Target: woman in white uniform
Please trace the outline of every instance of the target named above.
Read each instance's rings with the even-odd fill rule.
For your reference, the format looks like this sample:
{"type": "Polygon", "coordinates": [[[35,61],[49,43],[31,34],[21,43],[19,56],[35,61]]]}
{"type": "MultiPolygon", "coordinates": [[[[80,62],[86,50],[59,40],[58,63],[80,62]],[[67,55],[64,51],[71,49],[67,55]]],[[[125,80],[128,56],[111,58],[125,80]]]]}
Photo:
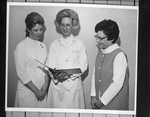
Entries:
{"type": "Polygon", "coordinates": [[[61,77],[65,80],[59,81],[60,80],[54,79],[57,77],[55,76],[51,76],[53,80],[51,81],[49,90],[48,95],[47,103],[47,107],[54,108],[72,108],[83,109],[85,108],[85,104],[84,95],[81,77],[81,74],[87,69],[87,58],[85,50],[85,46],[83,42],[75,37],[72,32],[79,28],[80,25],[78,17],[78,14],[74,11],[70,9],[64,9],[57,13],[55,22],[56,28],[57,30],[61,32],[61,36],[53,42],[51,43],[50,47],[48,60],[47,65],[52,68],[61,69],[65,69],[80,68],[82,72],[82,73],[78,74],[74,74],[71,76],[65,75],[64,78],[62,74],[57,76],[58,79],[61,77]],[[67,78],[65,81],[66,76],[67,78]]]}
{"type": "Polygon", "coordinates": [[[41,108],[45,107],[45,99],[47,92],[47,91],[49,84],[49,79],[41,68],[43,67],[34,59],[36,59],[44,63],[46,62],[47,54],[47,50],[45,44],[39,41],[42,39],[44,30],[44,21],[43,17],[39,14],[35,12],[31,12],[33,13],[28,14],[25,20],[26,26],[26,38],[18,44],[14,52],[16,69],[18,77],[18,84],[16,93],[15,106],[16,107],[32,107],[41,108]]]}

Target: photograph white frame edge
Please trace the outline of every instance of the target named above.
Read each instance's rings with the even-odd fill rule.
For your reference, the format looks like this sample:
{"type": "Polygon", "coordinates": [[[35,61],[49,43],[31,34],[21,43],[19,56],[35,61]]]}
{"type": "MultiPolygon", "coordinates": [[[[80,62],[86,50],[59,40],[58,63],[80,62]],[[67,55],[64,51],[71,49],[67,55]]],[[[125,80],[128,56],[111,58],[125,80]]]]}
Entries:
{"type": "Polygon", "coordinates": [[[136,45],[138,45],[138,18],[139,8],[136,6],[124,6],[110,5],[90,4],[80,4],[62,3],[29,3],[11,2],[7,2],[7,19],[6,17],[7,22],[6,31],[7,31],[6,38],[6,71],[5,88],[5,110],[8,111],[18,111],[23,112],[21,111],[36,112],[64,112],[81,113],[92,113],[109,114],[136,114],[136,109],[137,97],[136,99],[137,91],[137,53],[138,47],[136,46],[136,60],[135,77],[135,96],[134,111],[127,111],[109,110],[101,110],[83,109],[62,109],[44,108],[12,108],[8,108],[7,105],[7,79],[8,71],[7,73],[8,65],[8,34],[9,28],[8,30],[9,22],[9,7],[14,5],[17,6],[64,6],[82,7],[105,8],[125,9],[133,9],[137,10],[137,36],[136,34],[137,42],[136,40],[137,44],[136,45]]]}

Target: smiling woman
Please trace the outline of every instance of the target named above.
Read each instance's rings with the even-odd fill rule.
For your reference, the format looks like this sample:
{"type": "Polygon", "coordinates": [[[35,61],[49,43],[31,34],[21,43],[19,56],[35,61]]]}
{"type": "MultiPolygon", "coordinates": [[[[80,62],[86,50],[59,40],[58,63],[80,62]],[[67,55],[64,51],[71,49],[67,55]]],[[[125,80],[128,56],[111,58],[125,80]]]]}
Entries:
{"type": "Polygon", "coordinates": [[[39,41],[42,36],[41,36],[43,33],[43,29],[44,21],[43,17],[39,14],[35,12],[31,12],[33,13],[28,14],[25,20],[26,26],[26,39],[25,39],[18,44],[14,52],[15,59],[15,63],[18,79],[18,84],[16,93],[15,104],[14,106],[17,107],[45,107],[45,98],[47,91],[49,83],[46,81],[49,81],[48,77],[46,77],[45,73],[41,70],[38,67],[38,63],[34,60],[37,59],[44,63],[46,59],[47,55],[47,52],[45,44],[39,41]]]}
{"type": "MultiPolygon", "coordinates": [[[[95,63],[96,54],[98,50],[95,43],[95,39],[93,35],[95,35],[99,38],[101,43],[107,40],[106,34],[98,34],[94,32],[94,27],[96,23],[105,19],[112,19],[118,23],[120,31],[120,41],[121,39],[120,47],[124,48],[125,53],[128,55],[128,59],[130,71],[129,93],[129,108],[128,113],[135,113],[136,99],[135,95],[136,93],[136,58],[137,40],[136,36],[137,32],[137,8],[125,8],[120,7],[118,8],[114,7],[104,8],[106,6],[96,5],[91,5],[81,6],[83,5],[76,6],[75,4],[67,6],[55,4],[38,4],[34,3],[29,5],[27,4],[23,5],[10,5],[10,12],[8,15],[9,22],[8,35],[9,48],[8,51],[8,81],[8,87],[7,106],[8,106],[7,110],[11,109],[13,110],[17,109],[29,110],[25,108],[14,108],[13,104],[14,102],[16,87],[18,82],[17,75],[15,70],[14,57],[13,53],[16,48],[17,44],[25,37],[25,33],[26,25],[24,25],[24,20],[29,13],[34,12],[40,13],[44,18],[45,22],[46,30],[44,37],[44,44],[37,40],[33,40],[29,33],[28,37],[30,41],[37,42],[37,47],[45,48],[45,44],[48,49],[50,46],[49,57],[47,63],[48,67],[59,69],[71,69],[80,68],[83,74],[80,78],[75,76],[80,74],[74,74],[74,77],[69,76],[62,78],[61,82],[55,84],[52,80],[49,90],[48,98],[47,98],[49,102],[47,104],[52,108],[44,108],[39,110],[42,111],[53,111],[53,104],[50,103],[56,103],[56,111],[60,111],[59,108],[66,108],[66,111],[73,111],[71,106],[78,103],[73,102],[79,102],[78,96],[80,95],[80,105],[84,103],[85,104],[84,111],[98,112],[102,113],[102,110],[95,110],[91,109],[90,98],[90,94],[91,82],[93,67],[95,63]],[[85,63],[81,53],[87,53],[89,66],[87,72],[83,71],[87,68],[83,64],[85,63]],[[77,12],[80,20],[80,26],[77,19],[77,15],[67,11],[66,9],[70,9],[77,12]],[[60,19],[60,22],[58,22],[57,15],[60,11],[65,9],[65,11],[61,14],[64,14],[62,19],[58,14],[58,19],[60,19]],[[64,36],[62,30],[64,30],[65,35],[69,32],[71,27],[72,32],[70,36],[66,36],[64,36]],[[58,24],[59,32],[56,29],[54,22],[56,23],[56,20],[58,24]],[[87,51],[85,52],[85,47],[87,51]],[[52,99],[57,101],[50,100],[52,99]],[[84,93],[82,92],[84,89],[84,93]],[[85,96],[85,98],[81,98],[85,96]]],[[[30,61],[27,65],[32,68],[36,63],[38,66],[41,64],[35,61],[30,61]]],[[[31,55],[30,59],[35,58],[34,56],[38,50],[33,51],[29,48],[30,55],[31,55]]],[[[44,61],[38,59],[38,56],[36,59],[44,64],[44,61]]],[[[79,108],[76,110],[81,113],[82,109],[79,108]]],[[[45,29],[43,24],[43,34],[45,29]]],[[[127,113],[122,111],[117,113],[127,113]]],[[[38,75],[37,71],[34,75],[38,75]]],[[[36,111],[39,111],[36,107],[35,108],[36,111]]],[[[19,49],[22,51],[25,49],[19,49]]],[[[110,113],[113,111],[107,111],[110,113]]]]}
{"type": "Polygon", "coordinates": [[[87,68],[87,58],[85,50],[85,46],[84,43],[72,34],[74,30],[80,26],[78,16],[78,14],[74,11],[70,9],[63,9],[56,15],[56,19],[55,23],[56,27],[60,29],[62,36],[51,43],[50,47],[48,60],[47,65],[52,68],[61,69],[66,69],[79,68],[83,72],[79,74],[73,73],[72,75],[66,74],[59,75],[58,77],[54,76],[55,80],[59,81],[60,77],[62,82],[58,82],[57,85],[55,82],[51,82],[48,94],[47,103],[47,107],[54,108],[62,108],[85,109],[85,104],[83,87],[81,77],[82,73],[83,73],[84,73],[87,68]]]}
{"type": "Polygon", "coordinates": [[[35,40],[39,40],[40,39],[43,32],[43,26],[38,24],[37,24],[30,30],[28,30],[30,35],[28,36],[32,39],[35,40]]]}
{"type": "Polygon", "coordinates": [[[29,14],[28,15],[25,20],[26,26],[26,37],[29,37],[34,40],[40,40],[41,39],[43,35],[44,27],[45,25],[44,24],[45,22],[42,16],[39,16],[41,15],[35,12],[33,12],[29,14]]]}
{"type": "Polygon", "coordinates": [[[60,27],[61,30],[64,38],[68,37],[68,35],[69,37],[72,32],[72,19],[67,17],[64,17],[61,22],[60,27]]]}
{"type": "Polygon", "coordinates": [[[97,34],[96,38],[98,41],[97,40],[98,53],[96,59],[94,70],[94,73],[92,81],[91,100],[91,104],[93,109],[101,109],[120,110],[128,110],[129,108],[129,73],[128,68],[127,57],[122,48],[118,46],[116,42],[119,36],[119,28],[116,22],[112,20],[103,20],[98,23],[95,27],[95,31],[97,34]]]}

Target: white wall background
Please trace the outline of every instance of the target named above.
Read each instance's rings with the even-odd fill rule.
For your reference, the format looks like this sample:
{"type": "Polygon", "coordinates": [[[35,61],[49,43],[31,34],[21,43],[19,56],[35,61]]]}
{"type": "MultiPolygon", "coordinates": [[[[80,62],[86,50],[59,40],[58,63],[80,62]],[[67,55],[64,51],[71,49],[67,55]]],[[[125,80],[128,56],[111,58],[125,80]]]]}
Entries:
{"type": "Polygon", "coordinates": [[[70,6],[10,6],[9,12],[8,25],[8,31],[7,40],[8,44],[7,48],[8,52],[8,66],[6,70],[7,71],[6,84],[7,82],[6,88],[7,86],[6,94],[7,92],[7,107],[13,107],[13,105],[15,97],[15,93],[17,85],[17,77],[15,68],[14,57],[14,51],[17,44],[25,38],[25,24],[24,22],[25,18],[29,13],[34,11],[39,13],[43,16],[45,20],[46,30],[43,43],[44,42],[46,45],[48,50],[49,50],[49,46],[52,41],[56,39],[60,35],[55,31],[54,21],[57,13],[64,8],[69,8],[74,10],[78,13],[80,20],[81,25],[81,29],[79,33],[78,38],[82,40],[85,44],[88,58],[89,66],[89,71],[87,76],[85,80],[83,81],[86,101],[86,107],[87,109],[91,109],[90,102],[90,90],[92,74],[93,69],[95,62],[95,58],[97,53],[97,49],[95,45],[95,41],[94,34],[95,36],[94,28],[96,24],[100,21],[104,19],[110,19],[114,20],[118,23],[120,30],[121,47],[123,48],[126,53],[128,57],[129,66],[130,74],[130,84],[129,82],[130,93],[129,98],[130,110],[134,110],[136,88],[136,71],[137,43],[137,21],[137,10],[135,9],[128,9],[124,8],[122,9],[119,5],[119,9],[117,8],[106,8],[102,8],[99,4],[99,8],[87,7],[81,7],[78,3],[78,7],[70,6]]]}

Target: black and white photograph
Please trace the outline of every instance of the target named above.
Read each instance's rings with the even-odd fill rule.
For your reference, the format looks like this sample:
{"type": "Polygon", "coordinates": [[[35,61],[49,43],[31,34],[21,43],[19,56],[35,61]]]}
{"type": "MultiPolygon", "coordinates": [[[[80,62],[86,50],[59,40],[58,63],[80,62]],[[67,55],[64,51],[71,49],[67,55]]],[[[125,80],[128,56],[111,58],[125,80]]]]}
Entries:
{"type": "Polygon", "coordinates": [[[105,113],[132,114],[136,114],[137,88],[137,75],[138,29],[138,7],[134,6],[121,6],[109,5],[83,4],[43,3],[14,3],[7,2],[7,29],[6,52],[6,77],[5,100],[5,111],[21,111],[64,112],[105,113]]]}

